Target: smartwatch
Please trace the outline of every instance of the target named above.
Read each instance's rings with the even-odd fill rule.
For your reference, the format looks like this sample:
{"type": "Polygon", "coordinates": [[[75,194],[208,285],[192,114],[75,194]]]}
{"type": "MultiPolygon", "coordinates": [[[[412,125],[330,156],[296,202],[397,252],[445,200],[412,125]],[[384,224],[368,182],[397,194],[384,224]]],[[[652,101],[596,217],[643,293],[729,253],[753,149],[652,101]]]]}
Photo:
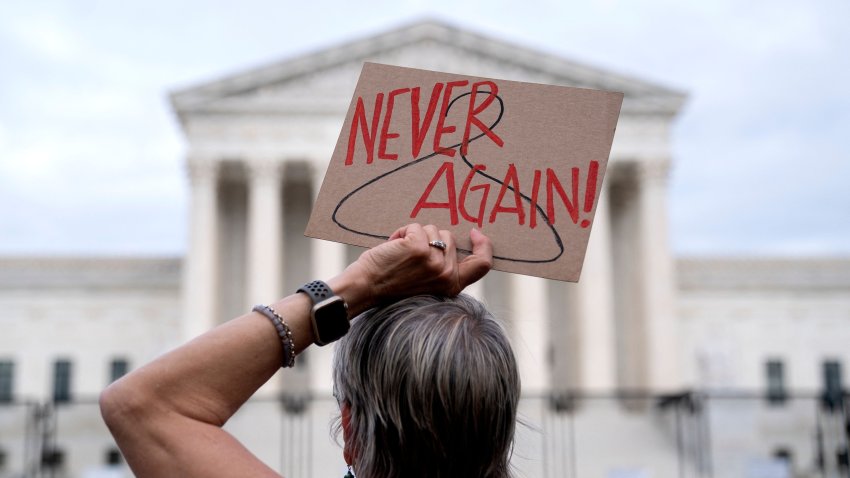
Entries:
{"type": "Polygon", "coordinates": [[[350,327],[348,316],[348,308],[343,298],[336,295],[325,282],[318,280],[306,284],[297,290],[297,292],[306,294],[311,300],[313,304],[311,311],[311,319],[316,345],[323,346],[337,340],[347,333],[350,327]]]}

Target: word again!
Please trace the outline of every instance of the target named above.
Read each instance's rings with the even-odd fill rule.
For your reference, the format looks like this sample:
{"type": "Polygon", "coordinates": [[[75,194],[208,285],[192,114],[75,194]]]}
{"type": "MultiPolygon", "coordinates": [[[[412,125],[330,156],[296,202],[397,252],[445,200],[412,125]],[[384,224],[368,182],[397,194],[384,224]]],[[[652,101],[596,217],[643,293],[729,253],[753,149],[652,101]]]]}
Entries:
{"type": "Polygon", "coordinates": [[[461,218],[482,228],[486,216],[488,223],[494,223],[500,214],[515,215],[518,225],[525,225],[527,214],[529,227],[533,229],[538,225],[538,213],[547,225],[555,225],[558,205],[562,204],[573,224],[586,228],[590,226],[591,221],[585,218],[580,221],[580,212],[588,213],[592,212],[596,195],[599,166],[599,161],[591,161],[586,176],[583,201],[583,206],[580,211],[580,169],[572,166],[570,179],[565,190],[564,185],[552,168],[546,168],[545,172],[538,169],[534,169],[530,196],[523,194],[515,164],[510,163],[502,181],[484,173],[486,166],[477,164],[471,168],[460,189],[459,196],[456,188],[453,162],[444,162],[435,174],[420,197],[410,215],[413,220],[424,209],[444,209],[448,212],[451,225],[457,225],[461,218]],[[435,188],[442,180],[447,195],[446,201],[430,201],[435,188]],[[469,193],[481,191],[475,215],[470,214],[467,203],[469,193]],[[539,204],[541,185],[545,173],[545,213],[539,204]],[[492,185],[499,186],[498,196],[493,204],[487,203],[492,185]],[[489,181],[472,184],[476,176],[484,177],[489,181]]]}
{"type": "Polygon", "coordinates": [[[471,138],[485,136],[501,148],[504,144],[503,140],[479,118],[496,100],[499,88],[493,81],[485,80],[472,83],[468,92],[456,94],[471,83],[467,80],[436,83],[433,87],[425,111],[421,111],[420,99],[421,93],[420,87],[394,89],[385,95],[382,91],[376,95],[370,121],[367,117],[366,107],[362,96],[357,97],[350,128],[345,163],[346,167],[354,164],[355,154],[358,150],[358,139],[365,152],[367,164],[373,164],[377,139],[377,158],[384,160],[397,160],[400,152],[392,148],[391,141],[400,138],[402,133],[393,129],[392,121],[397,99],[403,95],[410,97],[410,122],[409,139],[411,159],[419,157],[429,132],[434,123],[433,138],[429,154],[439,154],[454,157],[456,153],[454,146],[443,145],[445,137],[456,132],[458,127],[463,127],[463,135],[460,144],[461,155],[467,155],[471,138]],[[448,112],[454,101],[469,95],[469,105],[461,124],[447,124],[448,112]],[[473,127],[479,131],[473,133],[473,127]],[[438,102],[441,106],[437,112],[438,102]]]}

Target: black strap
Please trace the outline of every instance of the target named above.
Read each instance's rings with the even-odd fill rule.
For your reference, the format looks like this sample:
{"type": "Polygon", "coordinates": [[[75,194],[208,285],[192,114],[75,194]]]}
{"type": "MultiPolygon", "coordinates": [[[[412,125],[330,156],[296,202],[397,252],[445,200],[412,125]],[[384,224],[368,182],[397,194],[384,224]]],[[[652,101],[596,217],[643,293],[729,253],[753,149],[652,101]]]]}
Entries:
{"type": "Polygon", "coordinates": [[[314,305],[334,296],[334,293],[326,283],[320,280],[315,280],[304,285],[297,290],[297,292],[301,292],[307,294],[311,299],[314,305]]]}

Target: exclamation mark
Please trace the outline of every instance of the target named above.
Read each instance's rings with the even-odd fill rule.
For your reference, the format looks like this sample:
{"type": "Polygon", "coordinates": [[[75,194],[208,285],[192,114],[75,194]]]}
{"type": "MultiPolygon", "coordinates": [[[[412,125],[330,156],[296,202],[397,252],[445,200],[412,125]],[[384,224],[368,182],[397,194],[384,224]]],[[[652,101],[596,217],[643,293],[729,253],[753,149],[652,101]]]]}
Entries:
{"type": "MultiPolygon", "coordinates": [[[[599,165],[598,161],[591,161],[590,163],[586,185],[586,187],[583,212],[589,213],[593,208],[593,203],[595,198],[599,165]]],[[[582,228],[587,228],[590,224],[590,220],[586,219],[583,219],[580,224],[582,228]]]]}

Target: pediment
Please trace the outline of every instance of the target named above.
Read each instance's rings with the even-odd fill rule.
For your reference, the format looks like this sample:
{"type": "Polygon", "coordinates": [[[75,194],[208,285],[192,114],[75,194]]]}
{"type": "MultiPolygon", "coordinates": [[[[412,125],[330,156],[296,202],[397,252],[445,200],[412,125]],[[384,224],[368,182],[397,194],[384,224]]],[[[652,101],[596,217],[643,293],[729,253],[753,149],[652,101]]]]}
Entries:
{"type": "Polygon", "coordinates": [[[624,112],[629,111],[675,115],[686,97],[683,93],[640,80],[580,64],[558,57],[483,36],[439,22],[423,21],[409,26],[300,57],[275,63],[233,75],[171,94],[172,102],[179,116],[210,112],[229,113],[336,113],[345,110],[364,61],[513,80],[620,91],[625,93],[624,112]]]}

